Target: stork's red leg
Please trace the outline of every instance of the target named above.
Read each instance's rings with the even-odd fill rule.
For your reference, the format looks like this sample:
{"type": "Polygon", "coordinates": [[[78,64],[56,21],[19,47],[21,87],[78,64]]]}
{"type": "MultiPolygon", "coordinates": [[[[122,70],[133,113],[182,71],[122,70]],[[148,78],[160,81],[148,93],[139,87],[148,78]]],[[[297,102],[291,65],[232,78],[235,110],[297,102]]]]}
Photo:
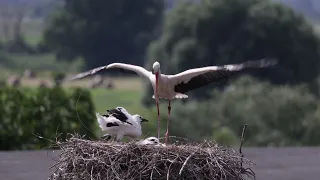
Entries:
{"type": "Polygon", "coordinates": [[[169,143],[168,142],[169,134],[169,123],[170,119],[171,107],[171,100],[169,100],[168,111],[168,115],[167,126],[167,130],[165,134],[165,144],[169,143]]]}

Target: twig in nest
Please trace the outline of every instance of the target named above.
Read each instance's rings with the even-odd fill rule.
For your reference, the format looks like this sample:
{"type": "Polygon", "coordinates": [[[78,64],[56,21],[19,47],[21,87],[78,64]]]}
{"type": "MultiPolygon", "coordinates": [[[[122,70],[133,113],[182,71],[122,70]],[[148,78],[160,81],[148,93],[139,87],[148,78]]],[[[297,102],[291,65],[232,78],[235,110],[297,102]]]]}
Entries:
{"type": "Polygon", "coordinates": [[[243,164],[243,160],[244,154],[242,152],[242,148],[244,141],[244,135],[246,130],[247,124],[245,124],[242,131],[241,139],[241,143],[239,149],[241,159],[240,164],[241,162],[241,168],[243,164]]]}
{"type": "Polygon", "coordinates": [[[195,153],[194,151],[191,155],[189,155],[183,164],[179,172],[179,176],[181,176],[183,170],[189,160],[195,153]]]}

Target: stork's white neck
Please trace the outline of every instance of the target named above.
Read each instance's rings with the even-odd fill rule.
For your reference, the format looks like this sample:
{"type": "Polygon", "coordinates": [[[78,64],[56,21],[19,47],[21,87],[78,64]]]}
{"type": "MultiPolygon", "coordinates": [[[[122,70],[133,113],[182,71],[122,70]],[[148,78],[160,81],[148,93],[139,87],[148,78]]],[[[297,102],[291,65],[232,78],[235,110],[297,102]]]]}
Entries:
{"type": "Polygon", "coordinates": [[[159,77],[161,74],[161,70],[160,69],[157,71],[154,72],[158,72],[159,77]]]}

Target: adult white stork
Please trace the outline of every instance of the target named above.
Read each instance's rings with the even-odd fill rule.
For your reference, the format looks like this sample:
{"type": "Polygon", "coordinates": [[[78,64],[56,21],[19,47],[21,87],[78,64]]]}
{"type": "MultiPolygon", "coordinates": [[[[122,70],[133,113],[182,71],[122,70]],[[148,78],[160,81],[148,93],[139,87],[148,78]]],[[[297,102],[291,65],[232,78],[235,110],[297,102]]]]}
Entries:
{"type": "Polygon", "coordinates": [[[71,80],[82,78],[89,75],[94,74],[101,70],[105,69],[118,68],[125,69],[136,73],[150,80],[153,88],[154,92],[153,98],[155,98],[157,108],[158,118],[158,139],[160,136],[160,123],[159,102],[159,98],[168,99],[168,115],[167,130],[165,134],[165,141],[167,142],[168,137],[169,123],[171,108],[171,100],[178,98],[189,98],[185,93],[191,90],[196,89],[209,84],[215,82],[226,79],[244,69],[251,68],[262,68],[271,66],[277,64],[277,60],[273,59],[259,59],[261,60],[249,61],[239,64],[235,64],[216,66],[209,66],[200,68],[190,69],[175,75],[169,75],[161,74],[160,65],[159,61],[153,64],[153,73],[149,71],[142,67],[134,65],[121,63],[114,63],[96,68],[83,73],[78,74],[70,79],[71,80]]]}

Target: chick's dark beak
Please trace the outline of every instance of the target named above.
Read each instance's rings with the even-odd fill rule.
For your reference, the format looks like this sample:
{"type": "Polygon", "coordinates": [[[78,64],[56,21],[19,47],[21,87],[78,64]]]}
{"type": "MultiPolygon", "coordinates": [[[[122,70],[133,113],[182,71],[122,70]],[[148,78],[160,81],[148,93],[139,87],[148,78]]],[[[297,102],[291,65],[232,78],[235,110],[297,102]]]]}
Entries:
{"type": "Polygon", "coordinates": [[[149,120],[142,118],[141,117],[141,122],[149,122],[149,120]]]}

